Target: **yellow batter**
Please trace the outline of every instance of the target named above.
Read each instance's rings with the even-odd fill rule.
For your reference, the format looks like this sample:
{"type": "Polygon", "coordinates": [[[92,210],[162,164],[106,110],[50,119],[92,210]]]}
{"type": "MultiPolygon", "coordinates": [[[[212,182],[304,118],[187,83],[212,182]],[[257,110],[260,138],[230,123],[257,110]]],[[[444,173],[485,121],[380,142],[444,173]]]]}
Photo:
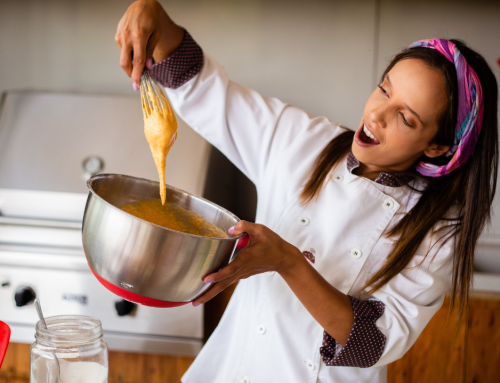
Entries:
{"type": "Polygon", "coordinates": [[[206,221],[202,215],[170,204],[163,204],[158,200],[149,200],[123,205],[121,209],[130,214],[147,221],[166,228],[178,231],[206,237],[225,238],[229,238],[226,233],[214,225],[206,221]]]}
{"type": "Polygon", "coordinates": [[[160,193],[162,204],[165,204],[166,195],[165,178],[165,172],[166,158],[177,137],[177,123],[175,115],[167,99],[161,91],[158,97],[154,96],[153,89],[149,86],[146,93],[141,91],[142,104],[144,119],[144,130],[146,138],[150,146],[153,157],[158,171],[160,183],[160,193]],[[152,108],[149,106],[147,98],[152,104],[152,108]]]}
{"type": "Polygon", "coordinates": [[[161,200],[152,200],[133,203],[125,205],[120,209],[126,212],[147,221],[173,230],[207,237],[228,238],[225,233],[214,225],[206,221],[202,215],[170,204],[165,204],[166,197],[165,172],[166,158],[177,137],[177,123],[175,115],[167,99],[160,90],[156,97],[150,84],[147,88],[141,88],[141,94],[144,122],[144,133],[149,144],[158,171],[160,182],[160,192],[161,200]]]}

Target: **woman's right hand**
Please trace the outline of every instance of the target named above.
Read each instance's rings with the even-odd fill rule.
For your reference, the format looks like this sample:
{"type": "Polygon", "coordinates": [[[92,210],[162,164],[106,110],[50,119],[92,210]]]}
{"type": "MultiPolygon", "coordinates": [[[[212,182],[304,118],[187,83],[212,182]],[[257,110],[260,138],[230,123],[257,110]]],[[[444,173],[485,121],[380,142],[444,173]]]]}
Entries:
{"type": "Polygon", "coordinates": [[[159,3],[155,0],[138,0],[129,7],[119,22],[115,39],[121,51],[120,61],[120,65],[125,72],[132,80],[134,90],[139,90],[140,78],[145,65],[152,67],[152,57],[157,62],[162,61],[172,54],[181,43],[184,36],[184,30],[173,22],[159,3]]]}

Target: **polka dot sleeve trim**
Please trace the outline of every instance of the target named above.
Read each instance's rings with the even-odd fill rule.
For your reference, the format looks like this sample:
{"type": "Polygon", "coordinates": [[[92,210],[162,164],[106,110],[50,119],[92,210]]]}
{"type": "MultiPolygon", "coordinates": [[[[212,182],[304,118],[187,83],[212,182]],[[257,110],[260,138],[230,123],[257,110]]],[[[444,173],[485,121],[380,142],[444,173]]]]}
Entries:
{"type": "Polygon", "coordinates": [[[157,81],[164,86],[170,88],[175,89],[181,86],[194,77],[200,72],[203,65],[203,52],[201,48],[194,40],[189,33],[185,30],[184,38],[182,42],[175,52],[166,59],[158,63],[154,64],[152,74],[157,81]]]}
{"type": "Polygon", "coordinates": [[[349,296],[352,305],[354,316],[354,322],[345,346],[341,347],[330,335],[324,332],[323,337],[323,343],[320,352],[323,362],[328,366],[342,366],[366,368],[374,365],[381,358],[386,342],[386,338],[374,323],[384,314],[385,306],[382,302],[376,301],[362,301],[349,296]]]}

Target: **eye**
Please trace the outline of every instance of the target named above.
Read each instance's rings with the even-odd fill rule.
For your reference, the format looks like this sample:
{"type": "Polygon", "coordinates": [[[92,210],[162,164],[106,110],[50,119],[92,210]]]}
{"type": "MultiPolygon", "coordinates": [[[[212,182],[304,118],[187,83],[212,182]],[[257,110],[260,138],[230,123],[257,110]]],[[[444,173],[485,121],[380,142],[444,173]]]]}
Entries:
{"type": "Polygon", "coordinates": [[[402,118],[404,124],[411,128],[413,128],[407,121],[403,113],[400,112],[400,114],[402,118]]]}
{"type": "Polygon", "coordinates": [[[382,93],[388,96],[388,94],[386,90],[380,85],[378,85],[378,87],[381,91],[382,93]]]}

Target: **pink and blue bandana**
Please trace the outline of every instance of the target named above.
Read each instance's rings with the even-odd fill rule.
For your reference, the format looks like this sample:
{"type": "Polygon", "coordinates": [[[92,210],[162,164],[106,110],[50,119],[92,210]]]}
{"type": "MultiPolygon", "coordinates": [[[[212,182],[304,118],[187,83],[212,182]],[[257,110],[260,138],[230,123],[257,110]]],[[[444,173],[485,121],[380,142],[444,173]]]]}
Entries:
{"type": "Polygon", "coordinates": [[[440,52],[450,61],[454,64],[457,72],[458,94],[458,107],[456,132],[454,144],[445,156],[453,158],[445,165],[439,166],[430,163],[420,162],[415,169],[421,174],[430,177],[439,177],[448,174],[466,161],[473,152],[481,130],[484,110],[484,106],[482,88],[478,77],[476,73],[467,63],[464,57],[457,48],[451,41],[444,39],[429,39],[417,41],[410,45],[407,49],[418,47],[426,47],[434,49],[440,52]]]}

